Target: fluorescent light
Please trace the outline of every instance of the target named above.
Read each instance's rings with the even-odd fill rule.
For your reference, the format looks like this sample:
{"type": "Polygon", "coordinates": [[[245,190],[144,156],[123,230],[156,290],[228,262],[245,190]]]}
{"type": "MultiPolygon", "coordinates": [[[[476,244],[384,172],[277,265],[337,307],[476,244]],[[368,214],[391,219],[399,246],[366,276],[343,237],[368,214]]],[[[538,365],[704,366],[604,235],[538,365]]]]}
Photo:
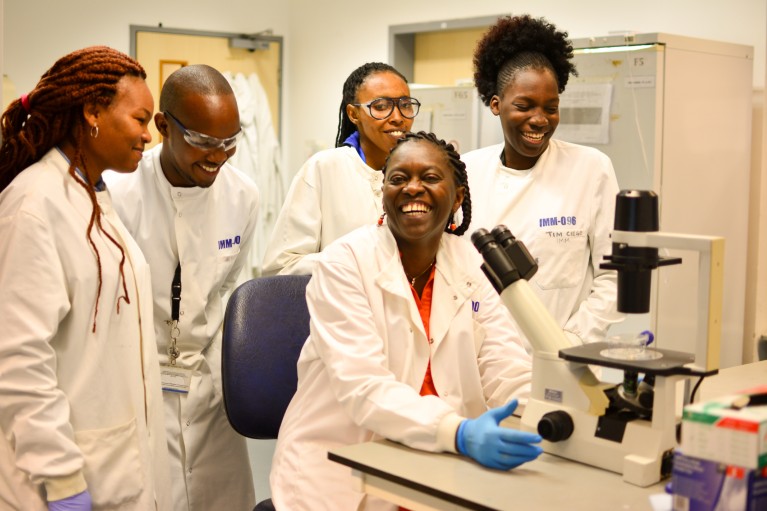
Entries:
{"type": "Polygon", "coordinates": [[[583,54],[598,53],[608,53],[619,52],[636,51],[646,49],[655,46],[654,44],[643,44],[641,45],[634,45],[612,46],[608,47],[588,48],[582,48],[574,50],[574,54],[585,53],[583,54]]]}

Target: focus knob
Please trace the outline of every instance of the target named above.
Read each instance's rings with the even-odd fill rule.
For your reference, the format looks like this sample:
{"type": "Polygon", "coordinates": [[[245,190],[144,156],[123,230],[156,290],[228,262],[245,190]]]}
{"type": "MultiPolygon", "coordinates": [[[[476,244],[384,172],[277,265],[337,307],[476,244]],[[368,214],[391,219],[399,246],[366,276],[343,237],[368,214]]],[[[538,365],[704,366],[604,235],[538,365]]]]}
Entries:
{"type": "Polygon", "coordinates": [[[574,424],[570,415],[566,411],[559,410],[546,413],[539,421],[537,429],[539,434],[542,438],[551,442],[556,442],[566,440],[570,437],[574,429],[574,424]]]}

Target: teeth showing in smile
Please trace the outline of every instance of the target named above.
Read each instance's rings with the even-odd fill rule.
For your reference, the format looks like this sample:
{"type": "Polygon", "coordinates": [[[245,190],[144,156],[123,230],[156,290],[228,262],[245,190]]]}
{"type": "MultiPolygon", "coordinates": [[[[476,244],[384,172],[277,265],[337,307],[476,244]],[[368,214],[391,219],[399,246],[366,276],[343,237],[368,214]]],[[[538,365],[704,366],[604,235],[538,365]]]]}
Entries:
{"type": "Polygon", "coordinates": [[[402,212],[407,214],[412,213],[428,213],[431,209],[431,207],[425,204],[421,203],[408,203],[401,207],[402,212]]]}
{"type": "Polygon", "coordinates": [[[215,165],[212,166],[201,164],[200,165],[205,171],[209,173],[213,173],[217,171],[219,168],[219,166],[215,165]]]}
{"type": "Polygon", "coordinates": [[[541,133],[525,132],[527,133],[523,133],[523,136],[534,141],[539,141],[543,139],[544,135],[545,134],[541,133]]]}
{"type": "Polygon", "coordinates": [[[390,131],[389,134],[396,137],[402,137],[404,134],[404,132],[402,131],[390,131]]]}

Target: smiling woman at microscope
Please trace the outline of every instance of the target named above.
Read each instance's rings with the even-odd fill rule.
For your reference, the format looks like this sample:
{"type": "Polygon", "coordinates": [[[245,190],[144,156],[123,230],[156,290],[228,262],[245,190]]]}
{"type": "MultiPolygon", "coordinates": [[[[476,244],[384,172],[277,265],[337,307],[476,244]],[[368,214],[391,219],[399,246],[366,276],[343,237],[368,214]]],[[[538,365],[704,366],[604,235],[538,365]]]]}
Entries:
{"type": "Polygon", "coordinates": [[[618,185],[610,158],[593,148],[552,139],[560,119],[559,104],[570,74],[576,72],[572,62],[573,50],[566,34],[545,20],[526,16],[501,17],[480,40],[474,53],[475,83],[483,101],[499,119],[504,138],[504,143],[466,153],[463,157],[475,196],[484,198],[476,204],[470,231],[505,224],[538,261],[539,270],[531,280],[531,286],[574,345],[602,340],[609,325],[622,319],[616,308],[616,273],[598,268],[604,256],[611,253],[611,233],[618,185]]]}
{"type": "Polygon", "coordinates": [[[540,455],[539,435],[497,426],[516,409],[516,398],[528,395],[532,366],[507,312],[480,268],[482,258],[469,242],[461,238],[472,215],[464,165],[452,146],[424,132],[406,135],[394,148],[384,168],[383,206],[387,221],[353,231],[323,251],[307,289],[311,332],[298,361],[299,386],[281,425],[270,480],[275,509],[326,509],[330,510],[389,509],[386,504],[355,490],[350,470],[327,460],[328,449],[383,437],[426,451],[460,452],[491,468],[508,470],[540,455]],[[453,224],[453,215],[461,207],[464,220],[460,227],[453,224]]]}

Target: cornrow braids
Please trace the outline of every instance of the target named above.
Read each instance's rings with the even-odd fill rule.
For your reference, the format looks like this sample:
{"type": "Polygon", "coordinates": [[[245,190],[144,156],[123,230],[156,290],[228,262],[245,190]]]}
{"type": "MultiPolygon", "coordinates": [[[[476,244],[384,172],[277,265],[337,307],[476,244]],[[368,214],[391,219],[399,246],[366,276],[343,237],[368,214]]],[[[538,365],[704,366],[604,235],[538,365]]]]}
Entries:
{"type": "Polygon", "coordinates": [[[335,147],[341,147],[346,139],[358,129],[352,122],[346,113],[346,106],[356,102],[357,93],[360,87],[368,77],[376,73],[383,72],[392,72],[401,78],[407,83],[407,79],[391,65],[379,62],[373,62],[364,64],[353,71],[344,82],[342,95],[342,99],[339,110],[339,117],[335,147]]]}
{"type": "Polygon", "coordinates": [[[74,156],[70,162],[68,173],[81,186],[85,189],[92,203],[92,211],[86,233],[88,241],[94,252],[98,269],[99,282],[94,310],[93,332],[95,332],[98,307],[102,286],[102,274],[101,257],[92,236],[94,225],[121,251],[121,259],[119,267],[122,280],[123,296],[118,298],[117,306],[118,314],[120,299],[130,303],[124,271],[125,251],[117,240],[104,230],[101,221],[101,210],[87,172],[87,162],[82,150],[84,137],[88,135],[82,115],[84,104],[110,105],[117,92],[119,81],[125,76],[135,76],[146,80],[146,73],[138,62],[121,52],[105,46],[94,46],[75,51],[61,58],[45,73],[32,91],[22,99],[15,100],[9,104],[1,119],[2,143],[0,147],[0,192],[6,189],[14,178],[25,169],[35,163],[52,148],[67,140],[74,148],[74,156]],[[82,178],[76,174],[76,167],[82,171],[82,178]]]}
{"type": "Polygon", "coordinates": [[[502,94],[507,85],[512,82],[518,72],[525,69],[549,69],[556,77],[560,94],[564,91],[571,73],[577,77],[577,71],[571,60],[573,56],[573,48],[568,38],[567,32],[557,30],[555,26],[542,18],[534,18],[528,15],[502,17],[487,31],[477,45],[473,57],[475,85],[483,102],[488,106],[493,96],[502,94]]]}
{"type": "Polygon", "coordinates": [[[408,132],[401,138],[397,142],[395,146],[388,155],[386,162],[382,170],[384,176],[388,167],[389,159],[399,146],[411,141],[426,141],[431,143],[443,151],[453,171],[454,179],[457,185],[464,187],[464,199],[461,205],[462,217],[462,223],[455,230],[451,230],[450,226],[453,222],[453,215],[452,212],[445,227],[445,232],[451,233],[459,236],[464,234],[467,231],[471,221],[471,202],[470,191],[468,181],[468,176],[465,163],[460,159],[460,155],[455,149],[453,145],[439,138],[433,133],[429,133],[422,131],[416,133],[412,132],[408,132]]]}

